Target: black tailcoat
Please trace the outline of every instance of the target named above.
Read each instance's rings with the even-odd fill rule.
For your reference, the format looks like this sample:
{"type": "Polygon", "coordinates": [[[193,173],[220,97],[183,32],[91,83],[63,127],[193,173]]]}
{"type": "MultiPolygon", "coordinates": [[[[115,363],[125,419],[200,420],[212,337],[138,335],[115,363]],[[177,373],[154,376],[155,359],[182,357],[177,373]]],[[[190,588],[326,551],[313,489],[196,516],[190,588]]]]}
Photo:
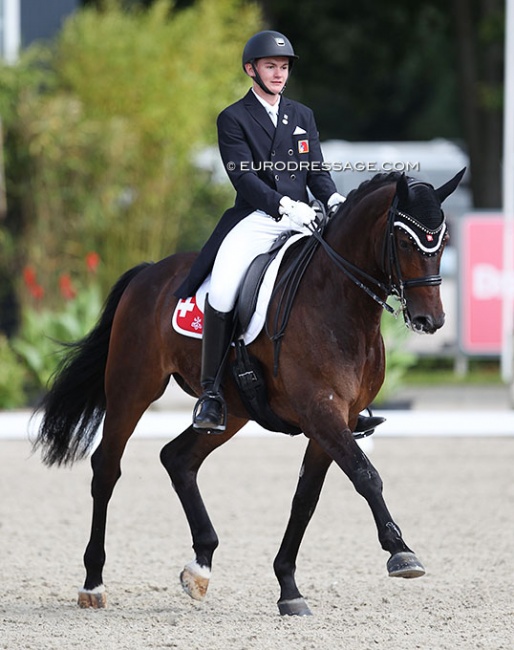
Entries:
{"type": "Polygon", "coordinates": [[[175,295],[182,298],[193,295],[211,270],[218,250],[227,233],[240,221],[258,208],[276,219],[279,215],[279,202],[284,195],[294,200],[308,201],[307,187],[315,197],[325,203],[337,189],[328,171],[324,168],[318,133],[313,113],[309,108],[295,101],[282,97],[280,102],[277,128],[251,89],[245,97],[222,111],[217,120],[219,147],[224,166],[236,191],[235,204],[224,213],[193,265],[190,273],[175,295]]]}

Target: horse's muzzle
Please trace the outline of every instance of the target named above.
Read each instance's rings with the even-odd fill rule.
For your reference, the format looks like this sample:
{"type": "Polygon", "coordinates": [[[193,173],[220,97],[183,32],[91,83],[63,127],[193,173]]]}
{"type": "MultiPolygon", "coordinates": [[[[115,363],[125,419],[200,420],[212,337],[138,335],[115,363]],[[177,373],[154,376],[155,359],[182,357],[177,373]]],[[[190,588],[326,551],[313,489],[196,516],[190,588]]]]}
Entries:
{"type": "Polygon", "coordinates": [[[428,314],[414,316],[409,318],[409,323],[412,330],[419,333],[433,334],[443,326],[445,321],[445,315],[443,311],[438,318],[428,314]]]}

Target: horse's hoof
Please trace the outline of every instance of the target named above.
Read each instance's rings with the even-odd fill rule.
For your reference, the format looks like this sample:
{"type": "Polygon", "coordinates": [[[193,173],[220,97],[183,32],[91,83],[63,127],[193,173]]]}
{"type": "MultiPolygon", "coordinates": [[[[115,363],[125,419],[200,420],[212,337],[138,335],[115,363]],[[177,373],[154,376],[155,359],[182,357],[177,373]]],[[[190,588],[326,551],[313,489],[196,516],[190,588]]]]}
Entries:
{"type": "Polygon", "coordinates": [[[80,589],[78,595],[78,605],[82,608],[89,608],[98,609],[105,608],[107,604],[107,600],[104,586],[102,585],[92,590],[80,589]]]}
{"type": "Polygon", "coordinates": [[[410,552],[399,552],[390,557],[387,563],[387,569],[390,577],[411,578],[422,577],[425,573],[425,569],[414,553],[410,552]]]}
{"type": "Polygon", "coordinates": [[[278,602],[279,613],[282,615],[297,616],[311,616],[312,612],[302,597],[294,599],[281,601],[278,602]]]}
{"type": "Polygon", "coordinates": [[[204,599],[206,594],[209,583],[211,573],[210,568],[200,566],[195,560],[186,565],[180,575],[181,584],[185,592],[192,598],[200,601],[204,599]]]}

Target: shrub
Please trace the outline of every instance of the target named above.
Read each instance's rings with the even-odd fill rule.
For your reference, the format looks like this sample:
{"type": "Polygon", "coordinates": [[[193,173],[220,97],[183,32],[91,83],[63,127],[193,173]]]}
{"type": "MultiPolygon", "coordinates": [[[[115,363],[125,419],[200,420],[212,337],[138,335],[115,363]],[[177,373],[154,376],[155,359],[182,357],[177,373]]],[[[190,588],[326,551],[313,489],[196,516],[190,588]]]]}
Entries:
{"type": "Polygon", "coordinates": [[[193,153],[216,139],[215,117],[223,107],[240,96],[249,85],[239,62],[244,42],[260,25],[256,6],[237,0],[200,0],[187,9],[176,10],[168,0],[158,0],[149,10],[123,10],[121,2],[110,1],[102,11],[86,8],[67,21],[50,54],[46,53],[45,64],[51,82],[29,86],[19,94],[13,127],[20,156],[24,161],[24,182],[18,190],[25,228],[18,249],[38,267],[43,282],[50,287],[55,270],[63,266],[76,273],[84,254],[90,249],[98,251],[105,263],[99,279],[104,292],[121,273],[144,260],[155,261],[175,251],[182,233],[191,234],[190,214],[204,213],[210,229],[227,203],[193,165],[193,153]]]}
{"type": "Polygon", "coordinates": [[[26,403],[25,392],[26,370],[20,362],[16,354],[11,347],[6,337],[0,334],[0,409],[9,409],[23,406],[26,403]]]}
{"type": "Polygon", "coordinates": [[[63,349],[62,344],[81,339],[90,331],[98,318],[102,305],[102,295],[95,275],[99,259],[96,253],[89,253],[86,260],[89,273],[86,281],[78,279],[73,280],[68,273],[61,273],[58,282],[62,303],[56,307],[50,307],[45,304],[45,290],[37,279],[37,275],[33,267],[26,267],[24,271],[24,281],[26,289],[31,298],[24,308],[20,330],[11,343],[25,374],[25,390],[28,402],[32,401],[45,389],[59,362],[59,354],[63,349]]]}
{"type": "Polygon", "coordinates": [[[408,337],[412,333],[406,328],[402,317],[397,318],[384,311],[381,323],[381,330],[385,345],[386,357],[386,371],[384,383],[373,404],[379,405],[383,404],[392,398],[401,387],[403,383],[408,370],[417,362],[417,355],[409,351],[405,348],[405,343],[408,337]]]}

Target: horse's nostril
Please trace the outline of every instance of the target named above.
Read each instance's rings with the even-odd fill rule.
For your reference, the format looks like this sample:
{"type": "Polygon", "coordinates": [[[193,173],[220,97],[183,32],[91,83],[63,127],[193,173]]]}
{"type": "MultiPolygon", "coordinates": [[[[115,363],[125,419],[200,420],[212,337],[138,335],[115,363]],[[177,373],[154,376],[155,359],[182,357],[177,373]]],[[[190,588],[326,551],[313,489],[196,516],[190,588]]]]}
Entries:
{"type": "Polygon", "coordinates": [[[434,333],[443,326],[444,322],[444,314],[439,318],[435,319],[429,315],[417,316],[412,318],[412,325],[414,330],[416,331],[428,333],[434,333]]]}

